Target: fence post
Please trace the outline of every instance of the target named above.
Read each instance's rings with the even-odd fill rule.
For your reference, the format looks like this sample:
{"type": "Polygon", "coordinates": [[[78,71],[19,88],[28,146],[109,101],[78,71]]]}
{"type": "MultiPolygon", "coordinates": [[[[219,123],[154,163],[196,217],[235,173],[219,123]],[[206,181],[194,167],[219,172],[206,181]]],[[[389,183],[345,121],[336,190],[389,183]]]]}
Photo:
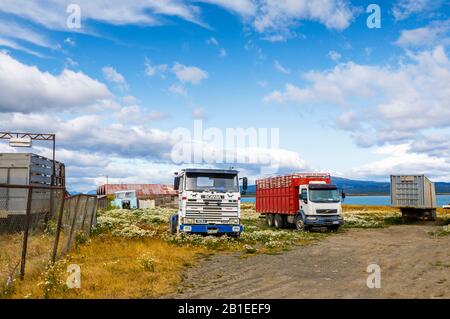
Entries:
{"type": "Polygon", "coordinates": [[[91,235],[92,228],[94,219],[95,216],[96,218],[97,207],[98,203],[98,199],[96,198],[94,198],[94,202],[93,209],[91,216],[91,218],[89,228],[89,235],[91,235]]]}
{"type": "Polygon", "coordinates": [[[84,233],[84,226],[87,214],[88,214],[88,207],[90,199],[90,198],[91,197],[88,196],[84,197],[85,199],[84,213],[82,222],[81,227],[84,233]]]}
{"type": "Polygon", "coordinates": [[[26,216],[24,233],[23,238],[22,249],[21,260],[20,275],[20,279],[23,280],[24,278],[25,272],[26,256],[27,252],[28,236],[30,223],[31,215],[31,209],[32,195],[33,189],[32,187],[28,187],[27,201],[26,216]]]}
{"type": "Polygon", "coordinates": [[[56,259],[57,251],[59,243],[61,229],[63,213],[64,213],[65,195],[63,190],[62,192],[62,196],[57,223],[57,227],[56,232],[54,246],[52,254],[52,263],[55,263],[56,259]]]}
{"type": "Polygon", "coordinates": [[[78,194],[77,197],[74,214],[72,221],[71,230],[70,228],[69,240],[66,248],[67,252],[70,248],[72,244],[72,238],[76,222],[77,214],[79,207],[80,196],[78,194]]]}

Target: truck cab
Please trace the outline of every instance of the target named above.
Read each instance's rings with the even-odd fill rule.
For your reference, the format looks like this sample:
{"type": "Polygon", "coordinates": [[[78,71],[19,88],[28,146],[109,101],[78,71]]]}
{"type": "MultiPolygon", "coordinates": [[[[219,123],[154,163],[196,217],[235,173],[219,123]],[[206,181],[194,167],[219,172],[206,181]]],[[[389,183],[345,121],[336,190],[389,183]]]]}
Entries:
{"type": "MultiPolygon", "coordinates": [[[[171,233],[182,232],[186,233],[209,234],[226,234],[237,237],[243,230],[240,220],[240,201],[241,197],[239,183],[238,171],[232,169],[228,170],[212,169],[185,169],[175,174],[174,185],[174,189],[178,191],[178,213],[171,216],[170,223],[170,229],[171,233]]],[[[243,177],[243,191],[247,190],[247,179],[243,177]]]]}
{"type": "Polygon", "coordinates": [[[336,185],[327,184],[324,182],[315,182],[313,181],[308,184],[299,186],[299,210],[302,221],[306,227],[317,226],[326,226],[332,229],[338,229],[344,222],[342,215],[341,196],[345,199],[345,193],[341,194],[336,185]]]}
{"type": "Polygon", "coordinates": [[[127,190],[123,191],[118,191],[114,193],[115,197],[115,198],[112,203],[112,206],[116,207],[119,209],[136,209],[138,208],[138,204],[136,192],[135,190],[127,190]]]}

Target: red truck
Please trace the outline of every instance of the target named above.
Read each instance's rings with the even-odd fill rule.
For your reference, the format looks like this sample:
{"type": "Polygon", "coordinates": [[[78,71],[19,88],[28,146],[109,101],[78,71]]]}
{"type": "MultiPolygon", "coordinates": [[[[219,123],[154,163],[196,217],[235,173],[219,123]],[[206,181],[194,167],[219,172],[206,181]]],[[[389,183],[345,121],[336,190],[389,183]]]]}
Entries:
{"type": "Polygon", "coordinates": [[[293,223],[298,230],[303,230],[312,227],[326,227],[332,230],[337,230],[344,222],[342,216],[341,197],[346,197],[343,192],[340,194],[337,187],[331,184],[331,178],[330,174],[317,173],[297,173],[289,175],[272,177],[260,179],[256,181],[256,211],[261,214],[265,215],[268,226],[279,228],[285,227],[293,223]]]}

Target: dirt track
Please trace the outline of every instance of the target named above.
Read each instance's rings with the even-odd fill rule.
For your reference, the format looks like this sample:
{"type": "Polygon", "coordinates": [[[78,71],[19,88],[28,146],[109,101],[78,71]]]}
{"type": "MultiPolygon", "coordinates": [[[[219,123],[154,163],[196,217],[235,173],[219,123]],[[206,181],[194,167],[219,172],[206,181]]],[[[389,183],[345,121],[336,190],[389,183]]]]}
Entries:
{"type": "Polygon", "coordinates": [[[352,229],[346,232],[334,235],[312,245],[299,247],[279,255],[259,255],[248,258],[237,258],[237,255],[225,254],[217,254],[210,259],[202,261],[199,266],[188,270],[181,293],[169,297],[182,298],[450,298],[450,237],[434,238],[428,233],[438,228],[430,225],[403,225],[380,229],[352,229]],[[366,285],[367,276],[366,267],[374,262],[381,267],[381,289],[369,289],[366,285]]]}

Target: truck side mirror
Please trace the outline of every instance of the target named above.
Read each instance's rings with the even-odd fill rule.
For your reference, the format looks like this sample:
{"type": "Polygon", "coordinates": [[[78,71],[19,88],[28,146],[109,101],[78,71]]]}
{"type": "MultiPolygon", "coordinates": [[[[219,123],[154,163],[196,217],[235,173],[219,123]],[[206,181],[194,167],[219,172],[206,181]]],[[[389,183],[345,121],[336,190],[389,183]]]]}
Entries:
{"type": "Polygon", "coordinates": [[[345,199],[346,197],[346,195],[344,191],[342,191],[341,194],[342,199],[345,199]]]}
{"type": "Polygon", "coordinates": [[[243,185],[242,187],[243,191],[247,191],[248,187],[248,179],[247,177],[243,177],[243,185]]]}
{"type": "Polygon", "coordinates": [[[179,190],[180,181],[180,177],[179,176],[175,176],[177,177],[174,177],[174,190],[179,190]]]}

